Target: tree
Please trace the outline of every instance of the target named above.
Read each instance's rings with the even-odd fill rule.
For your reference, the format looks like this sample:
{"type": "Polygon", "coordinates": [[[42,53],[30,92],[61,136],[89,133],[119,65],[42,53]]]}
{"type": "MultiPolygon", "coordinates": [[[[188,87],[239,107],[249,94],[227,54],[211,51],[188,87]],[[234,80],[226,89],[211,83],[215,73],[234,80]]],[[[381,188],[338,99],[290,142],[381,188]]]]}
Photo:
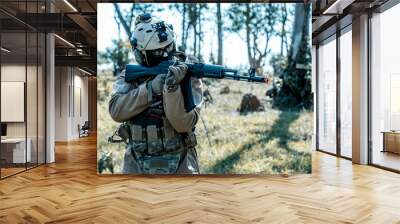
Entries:
{"type": "Polygon", "coordinates": [[[288,18],[288,14],[287,5],[285,4],[281,4],[280,9],[280,18],[279,18],[281,25],[281,29],[279,34],[280,36],[281,41],[280,48],[281,46],[280,53],[282,57],[284,54],[284,44],[286,47],[286,51],[288,51],[287,35],[286,35],[287,33],[286,26],[288,18]]]}
{"type": "MultiPolygon", "coordinates": [[[[115,77],[118,74],[124,69],[126,64],[132,59],[130,55],[131,49],[127,43],[122,40],[120,34],[118,36],[118,40],[113,40],[113,47],[107,48],[105,52],[100,52],[99,59],[105,63],[111,63],[113,66],[113,73],[115,77]]],[[[150,14],[153,10],[151,4],[138,4],[132,3],[131,7],[127,10],[121,10],[119,4],[113,3],[115,10],[115,16],[114,18],[118,26],[119,34],[120,32],[121,24],[127,36],[129,41],[132,39],[133,34],[133,30],[134,20],[137,15],[141,13],[150,12],[150,14]]]]}
{"type": "Polygon", "coordinates": [[[208,8],[207,4],[203,3],[192,3],[190,4],[186,4],[187,14],[187,21],[185,29],[185,40],[189,39],[189,31],[192,31],[192,36],[191,36],[193,41],[192,44],[191,52],[185,52],[194,56],[199,60],[203,59],[202,58],[201,49],[202,46],[204,33],[202,29],[202,25],[205,19],[202,15],[203,15],[203,11],[208,8]]]}
{"type": "Polygon", "coordinates": [[[223,25],[222,18],[221,7],[221,3],[217,3],[217,10],[216,14],[217,20],[217,26],[218,44],[218,53],[217,64],[222,65],[223,63],[223,30],[222,23],[223,25]]]}
{"type": "Polygon", "coordinates": [[[273,98],[273,104],[275,107],[286,108],[290,107],[293,108],[304,108],[309,109],[313,106],[313,101],[311,89],[311,40],[310,33],[311,5],[299,3],[295,5],[295,14],[291,39],[291,44],[288,56],[287,57],[287,66],[283,73],[279,75],[279,84],[274,84],[273,88],[267,94],[273,98]]]}
{"type": "Polygon", "coordinates": [[[186,26],[187,9],[187,5],[186,4],[182,4],[182,39],[181,41],[182,51],[184,51],[186,50],[187,36],[187,31],[188,33],[186,26]]]}
{"type": "Polygon", "coordinates": [[[129,40],[130,40],[133,34],[132,31],[132,24],[134,16],[134,9],[135,3],[132,3],[132,6],[127,15],[123,15],[123,13],[122,13],[118,3],[113,3],[117,17],[115,17],[115,19],[118,25],[121,23],[127,35],[129,40]]]}
{"type": "Polygon", "coordinates": [[[131,55],[131,48],[129,45],[133,35],[134,21],[139,14],[146,13],[152,13],[155,11],[161,11],[163,8],[158,8],[151,4],[142,4],[132,3],[129,9],[121,9],[119,4],[113,3],[115,11],[115,16],[114,18],[118,26],[119,33],[121,25],[127,36],[129,41],[122,40],[120,35],[118,35],[118,40],[112,40],[112,47],[107,48],[104,52],[100,52],[99,57],[100,63],[109,63],[113,65],[113,70],[114,76],[118,74],[124,69],[126,64],[132,60],[131,55]]]}
{"type": "Polygon", "coordinates": [[[181,37],[180,46],[177,46],[179,50],[185,52],[187,48],[187,43],[189,26],[187,22],[188,18],[188,4],[184,3],[174,3],[169,6],[169,9],[174,9],[182,16],[181,27],[181,37]]]}
{"type": "Polygon", "coordinates": [[[130,53],[131,51],[128,43],[121,40],[113,40],[113,42],[112,46],[114,47],[106,48],[105,52],[100,52],[99,55],[99,63],[111,63],[113,67],[113,75],[115,76],[118,74],[125,68],[126,64],[130,62],[132,58],[131,59],[130,53]]]}
{"type": "Polygon", "coordinates": [[[251,67],[256,68],[260,68],[264,67],[267,56],[270,51],[269,44],[272,37],[276,35],[275,26],[277,18],[277,11],[278,5],[270,3],[268,4],[257,4],[242,3],[238,4],[232,4],[228,11],[228,16],[232,24],[229,30],[232,32],[238,33],[241,38],[246,42],[247,46],[248,59],[251,67]],[[243,38],[243,33],[244,31],[245,38],[243,38]]]}
{"type": "Polygon", "coordinates": [[[141,4],[136,3],[132,3],[130,9],[128,10],[123,10],[119,7],[119,3],[113,3],[115,10],[116,17],[116,21],[119,25],[120,23],[124,29],[124,30],[127,35],[130,41],[133,35],[134,21],[138,15],[139,15],[143,13],[150,13],[150,14],[157,10],[161,12],[162,8],[157,8],[152,4],[146,3],[148,4],[140,3],[141,4]]]}

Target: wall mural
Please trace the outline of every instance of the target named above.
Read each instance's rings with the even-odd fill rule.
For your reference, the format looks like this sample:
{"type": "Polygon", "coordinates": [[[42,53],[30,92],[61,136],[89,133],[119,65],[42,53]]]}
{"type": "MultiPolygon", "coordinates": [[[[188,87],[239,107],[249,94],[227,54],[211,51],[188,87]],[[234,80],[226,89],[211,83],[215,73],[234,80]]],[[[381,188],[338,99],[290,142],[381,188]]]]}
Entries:
{"type": "Polygon", "coordinates": [[[98,40],[98,174],[288,174],[311,173],[311,147],[313,127],[313,97],[311,85],[311,5],[299,3],[199,3],[194,4],[176,3],[100,3],[98,7],[98,40]]]}

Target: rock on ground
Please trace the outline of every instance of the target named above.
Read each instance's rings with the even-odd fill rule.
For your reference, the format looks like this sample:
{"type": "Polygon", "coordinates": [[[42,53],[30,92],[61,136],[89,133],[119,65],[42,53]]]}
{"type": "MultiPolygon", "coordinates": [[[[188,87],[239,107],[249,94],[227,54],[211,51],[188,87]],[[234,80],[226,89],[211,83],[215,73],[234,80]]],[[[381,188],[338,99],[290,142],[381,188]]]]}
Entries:
{"type": "Polygon", "coordinates": [[[265,106],[261,105],[261,101],[254,95],[250,93],[243,95],[243,97],[240,106],[238,109],[238,111],[242,114],[246,114],[250,112],[264,111],[264,107],[265,106]]]}

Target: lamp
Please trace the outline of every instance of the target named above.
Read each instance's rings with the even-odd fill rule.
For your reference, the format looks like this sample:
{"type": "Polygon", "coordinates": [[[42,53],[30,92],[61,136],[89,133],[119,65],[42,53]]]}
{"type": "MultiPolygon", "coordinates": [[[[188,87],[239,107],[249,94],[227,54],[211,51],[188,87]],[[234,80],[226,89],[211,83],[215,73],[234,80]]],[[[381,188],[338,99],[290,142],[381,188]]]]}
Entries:
{"type": "Polygon", "coordinates": [[[10,53],[12,51],[4,47],[1,47],[1,49],[0,47],[1,51],[3,51],[7,53],[10,53]]]}
{"type": "Polygon", "coordinates": [[[342,14],[344,9],[353,3],[356,0],[337,0],[326,9],[324,11],[322,14],[324,15],[335,14],[342,14]]]}
{"type": "Polygon", "coordinates": [[[79,70],[84,73],[90,76],[92,75],[92,74],[85,70],[78,67],[78,71],[79,70]]]}
{"type": "Polygon", "coordinates": [[[53,35],[58,38],[58,39],[62,41],[73,48],[75,48],[75,45],[74,45],[65,39],[60,36],[56,34],[53,35]]]}
{"type": "Polygon", "coordinates": [[[64,0],[64,3],[68,5],[74,12],[78,12],[78,10],[69,2],[67,1],[69,0],[64,0]]]}

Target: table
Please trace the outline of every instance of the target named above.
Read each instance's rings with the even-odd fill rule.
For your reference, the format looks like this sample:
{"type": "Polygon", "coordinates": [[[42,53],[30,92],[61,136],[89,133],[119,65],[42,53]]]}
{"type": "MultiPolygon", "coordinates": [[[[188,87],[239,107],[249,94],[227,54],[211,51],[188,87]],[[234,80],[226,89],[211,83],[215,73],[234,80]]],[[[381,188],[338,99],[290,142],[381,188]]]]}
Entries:
{"type": "Polygon", "coordinates": [[[383,133],[383,148],[382,152],[390,152],[398,154],[400,154],[400,131],[384,131],[380,133],[383,133]]]}
{"type": "Polygon", "coordinates": [[[30,138],[24,139],[26,138],[4,138],[6,139],[1,139],[1,159],[5,160],[5,163],[12,163],[17,164],[22,163],[31,162],[31,158],[32,156],[31,151],[31,147],[32,143],[30,138]],[[25,152],[25,148],[26,142],[28,143],[25,152]]]}

